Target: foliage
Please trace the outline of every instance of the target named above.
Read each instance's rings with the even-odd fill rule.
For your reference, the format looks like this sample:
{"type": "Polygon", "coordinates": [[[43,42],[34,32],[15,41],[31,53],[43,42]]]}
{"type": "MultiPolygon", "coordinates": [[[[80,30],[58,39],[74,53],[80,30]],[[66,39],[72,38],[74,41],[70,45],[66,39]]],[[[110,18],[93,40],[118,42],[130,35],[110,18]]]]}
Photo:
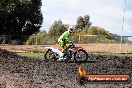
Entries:
{"type": "Polygon", "coordinates": [[[66,28],[65,26],[62,22],[61,20],[57,21],[54,21],[54,22],[50,28],[47,34],[44,30],[44,32],[40,32],[35,36],[30,36],[26,43],[27,44],[35,44],[36,38],[35,38],[37,35],[37,40],[38,44],[53,44],[57,43],[57,41],[59,37],[63,32],[67,30],[67,26],[66,28]]]}
{"type": "MultiPolygon", "coordinates": [[[[110,33],[106,31],[102,28],[95,26],[90,26],[92,27],[88,28],[85,30],[78,33],[73,34],[70,38],[71,41],[75,41],[77,43],[116,43],[117,41],[110,33]],[[80,35],[80,40],[79,38],[80,35]]],[[[39,43],[36,43],[40,45],[43,44],[53,44],[58,43],[53,39],[55,39],[53,35],[51,37],[50,34],[44,31],[45,32],[39,32],[35,37],[35,35],[30,36],[30,37],[26,43],[27,44],[35,44],[36,42],[36,37],[37,35],[37,42],[39,43]]],[[[58,37],[60,36],[55,36],[58,37]]]]}
{"type": "Polygon", "coordinates": [[[79,42],[77,43],[112,43],[113,41],[113,43],[117,41],[114,39],[114,35],[113,37],[112,34],[107,31],[105,31],[105,29],[95,26],[90,26],[92,27],[86,27],[85,30],[84,30],[80,32],[75,34],[74,36],[77,35],[75,36],[80,36],[80,41],[79,38],[76,40],[74,40],[79,42]]]}
{"type": "Polygon", "coordinates": [[[25,44],[28,45],[35,45],[36,38],[35,35],[31,35],[25,44]]]}
{"type": "Polygon", "coordinates": [[[58,36],[60,36],[63,32],[67,30],[67,29],[63,24],[61,20],[57,21],[55,21],[50,28],[48,34],[49,32],[49,36],[51,36],[57,43],[58,36]]]}
{"type": "Polygon", "coordinates": [[[77,19],[77,23],[75,27],[77,32],[79,32],[83,30],[85,30],[86,26],[87,28],[91,26],[92,23],[88,20],[90,20],[90,16],[88,15],[83,16],[85,17],[79,16],[77,19]]]}
{"type": "Polygon", "coordinates": [[[21,36],[24,35],[28,35],[28,36],[34,33],[39,31],[39,29],[41,26],[43,18],[42,15],[41,10],[40,6],[41,8],[41,0],[1,0],[0,3],[0,27],[1,27],[0,31],[0,35],[11,35],[11,37],[15,35],[16,36],[12,39],[19,40],[21,40],[23,42],[25,39],[23,41],[21,36]]]}
{"type": "Polygon", "coordinates": [[[51,44],[55,44],[55,40],[51,37],[49,35],[46,31],[42,31],[40,32],[35,35],[30,36],[28,40],[27,40],[25,44],[28,45],[35,45],[37,41],[38,46],[39,45],[44,44],[46,45],[47,43],[47,45],[51,44]]]}
{"type": "MultiPolygon", "coordinates": [[[[76,31],[70,38],[71,41],[75,41],[77,43],[119,43],[121,39],[119,38],[121,37],[115,37],[115,34],[110,33],[103,28],[97,27],[99,26],[91,26],[91,22],[89,20],[90,16],[86,15],[84,17],[80,16],[79,18],[78,16],[76,27],[75,25],[76,30],[75,28],[76,31]],[[81,29],[83,30],[80,30],[81,29]]],[[[63,24],[61,20],[57,21],[55,21],[50,28],[48,32],[49,33],[43,32],[39,32],[37,35],[38,44],[53,44],[57,43],[57,40],[62,33],[67,30],[67,27],[63,24]]],[[[35,44],[35,36],[31,36],[27,42],[27,44],[35,44]]],[[[123,37],[123,42],[125,42],[129,40],[125,38],[124,39],[123,37]]],[[[117,34],[116,36],[118,36],[117,34]]]]}

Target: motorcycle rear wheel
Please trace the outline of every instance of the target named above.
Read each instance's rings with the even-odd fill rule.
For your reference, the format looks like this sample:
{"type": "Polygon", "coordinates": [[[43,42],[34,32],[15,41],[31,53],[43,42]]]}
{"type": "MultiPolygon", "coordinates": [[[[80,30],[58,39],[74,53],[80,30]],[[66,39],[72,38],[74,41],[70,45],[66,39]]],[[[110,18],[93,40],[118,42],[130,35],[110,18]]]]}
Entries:
{"type": "Polygon", "coordinates": [[[56,57],[54,52],[50,49],[48,49],[44,55],[44,59],[47,61],[56,61],[56,57]]]}

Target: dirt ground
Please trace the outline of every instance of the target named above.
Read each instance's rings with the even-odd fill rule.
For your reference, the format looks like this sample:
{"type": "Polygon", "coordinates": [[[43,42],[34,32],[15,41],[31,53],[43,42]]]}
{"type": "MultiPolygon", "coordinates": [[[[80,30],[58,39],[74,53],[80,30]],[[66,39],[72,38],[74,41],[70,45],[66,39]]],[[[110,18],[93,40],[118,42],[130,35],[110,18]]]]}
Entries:
{"type": "MultiPolygon", "coordinates": [[[[76,44],[83,47],[84,48],[89,52],[132,52],[132,44],[121,44],[123,45],[117,44],[76,44]]],[[[49,46],[50,47],[59,47],[59,45],[55,44],[57,45],[36,45],[38,46],[34,45],[0,45],[1,50],[2,49],[5,49],[9,51],[16,52],[23,52],[34,51],[38,50],[36,51],[42,51],[42,52],[46,50],[45,47],[49,46]]]]}
{"type": "MultiPolygon", "coordinates": [[[[126,84],[121,84],[116,83],[112,84],[92,84],[86,83],[86,84],[82,86],[78,84],[76,79],[78,78],[77,72],[78,66],[78,64],[77,63],[69,62],[71,63],[61,62],[47,62],[43,59],[45,58],[40,58],[34,59],[36,58],[23,57],[19,56],[14,53],[5,50],[1,50],[0,48],[0,88],[132,88],[132,80],[130,83],[126,84]]],[[[95,55],[90,55],[90,57],[88,57],[96,61],[94,62],[87,62],[82,64],[85,69],[87,72],[87,74],[128,74],[132,75],[132,57],[119,57],[115,56],[95,55]]]]}

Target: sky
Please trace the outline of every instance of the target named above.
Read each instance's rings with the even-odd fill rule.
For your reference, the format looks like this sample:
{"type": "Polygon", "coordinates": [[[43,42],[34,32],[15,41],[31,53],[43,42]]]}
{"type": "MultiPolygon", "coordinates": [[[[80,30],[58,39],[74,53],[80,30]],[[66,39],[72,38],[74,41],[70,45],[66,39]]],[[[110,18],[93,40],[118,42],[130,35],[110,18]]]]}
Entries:
{"type": "Polygon", "coordinates": [[[91,16],[90,17],[90,21],[92,22],[92,26],[98,26],[105,29],[111,33],[117,34],[119,35],[132,36],[132,0],[126,0],[126,6],[125,4],[125,0],[42,0],[42,5],[41,9],[44,19],[43,18],[43,23],[41,29],[42,30],[48,30],[49,28],[53,23],[56,19],[58,22],[59,18],[63,23],[64,24],[68,24],[75,25],[77,20],[77,17],[87,15],[91,16]],[[124,25],[123,22],[123,16],[124,18],[124,25]],[[125,15],[124,12],[124,7],[125,9],[125,15]],[[122,31],[122,27],[123,25],[123,29],[122,31]]]}

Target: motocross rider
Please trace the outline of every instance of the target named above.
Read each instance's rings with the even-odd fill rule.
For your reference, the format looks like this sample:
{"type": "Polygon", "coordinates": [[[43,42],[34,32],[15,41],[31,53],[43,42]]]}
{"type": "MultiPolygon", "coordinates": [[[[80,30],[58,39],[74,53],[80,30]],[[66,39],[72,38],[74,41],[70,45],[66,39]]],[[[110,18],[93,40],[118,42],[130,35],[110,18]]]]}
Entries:
{"type": "Polygon", "coordinates": [[[74,27],[73,26],[69,26],[68,30],[63,33],[59,38],[58,41],[59,45],[63,48],[62,53],[60,56],[59,60],[58,58],[59,61],[65,59],[66,59],[65,56],[66,51],[67,53],[67,48],[66,44],[69,40],[69,38],[74,31],[74,27]]]}

